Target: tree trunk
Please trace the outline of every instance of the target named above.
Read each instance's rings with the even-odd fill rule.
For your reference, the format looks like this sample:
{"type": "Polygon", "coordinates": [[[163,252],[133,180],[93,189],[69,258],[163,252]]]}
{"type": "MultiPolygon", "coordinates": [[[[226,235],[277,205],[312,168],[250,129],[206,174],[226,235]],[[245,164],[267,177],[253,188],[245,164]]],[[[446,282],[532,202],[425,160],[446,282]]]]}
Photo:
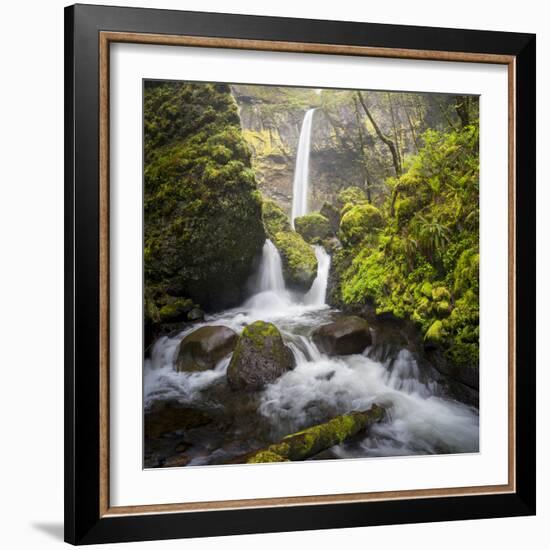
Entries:
{"type": "Polygon", "coordinates": [[[357,92],[358,98],[366,114],[374,128],[376,133],[381,141],[389,148],[392,158],[394,168],[396,176],[398,177],[401,175],[402,171],[400,163],[399,156],[396,145],[393,140],[383,133],[378,125],[372,116],[372,115],[366,104],[361,92],[357,92]]]}
{"type": "Polygon", "coordinates": [[[251,463],[297,461],[304,460],[341,443],[383,419],[385,414],[385,409],[376,404],[366,411],[354,412],[336,417],[325,423],[317,425],[287,436],[277,443],[272,444],[267,447],[248,454],[233,462],[238,463],[251,463]]]}
{"type": "Polygon", "coordinates": [[[366,195],[367,193],[367,199],[369,203],[372,203],[371,190],[371,180],[369,171],[367,163],[367,156],[365,146],[365,141],[363,131],[363,123],[359,113],[357,98],[353,97],[354,106],[355,110],[356,120],[358,127],[360,145],[362,156],[362,164],[364,176],[366,195]]]}

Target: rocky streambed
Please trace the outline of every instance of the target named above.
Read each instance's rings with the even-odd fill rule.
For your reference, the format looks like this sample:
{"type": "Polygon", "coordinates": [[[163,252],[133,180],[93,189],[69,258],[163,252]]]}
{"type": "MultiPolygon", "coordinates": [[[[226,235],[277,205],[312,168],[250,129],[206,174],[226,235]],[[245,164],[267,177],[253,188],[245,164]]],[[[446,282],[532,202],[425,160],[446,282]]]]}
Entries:
{"type": "Polygon", "coordinates": [[[455,399],[447,380],[419,355],[408,334],[386,321],[367,321],[361,317],[347,315],[324,304],[324,291],[314,297],[290,292],[278,285],[276,278],[264,281],[264,288],[240,307],[207,317],[155,342],[144,367],[144,466],[148,468],[296,460],[478,452],[479,422],[477,409],[455,399]],[[291,442],[294,450],[285,454],[291,442]]]}

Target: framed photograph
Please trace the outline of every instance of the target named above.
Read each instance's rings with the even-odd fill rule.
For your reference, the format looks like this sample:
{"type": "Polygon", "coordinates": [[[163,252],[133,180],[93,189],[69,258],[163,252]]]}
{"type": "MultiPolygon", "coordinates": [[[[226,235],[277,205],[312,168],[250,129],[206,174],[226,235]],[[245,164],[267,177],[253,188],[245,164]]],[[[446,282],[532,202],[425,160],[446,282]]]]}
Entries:
{"type": "Polygon", "coordinates": [[[65,126],[66,327],[65,338],[65,541],[82,544],[528,515],[535,514],[535,35],[525,34],[81,5],[65,8],[65,126]]]}

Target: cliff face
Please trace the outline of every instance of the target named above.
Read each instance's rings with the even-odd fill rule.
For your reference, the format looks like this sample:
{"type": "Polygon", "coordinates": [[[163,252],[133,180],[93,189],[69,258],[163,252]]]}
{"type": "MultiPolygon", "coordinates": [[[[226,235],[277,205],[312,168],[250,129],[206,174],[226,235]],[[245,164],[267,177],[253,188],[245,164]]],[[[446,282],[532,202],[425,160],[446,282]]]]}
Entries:
{"type": "MultiPolygon", "coordinates": [[[[318,107],[313,116],[310,161],[310,210],[319,210],[325,201],[332,201],[340,189],[353,185],[361,187],[365,184],[361,155],[340,141],[322,105],[321,95],[312,89],[232,85],[232,91],[238,104],[244,136],[252,153],[252,161],[259,187],[264,195],[274,200],[289,213],[291,206],[295,160],[302,122],[306,111],[311,108],[318,107]]],[[[344,105],[338,111],[338,125],[354,124],[354,114],[344,105]]]]}
{"type": "Polygon", "coordinates": [[[217,309],[237,304],[242,299],[245,283],[254,268],[265,238],[261,215],[261,200],[251,166],[248,148],[243,138],[236,104],[228,86],[196,83],[168,82],[146,82],[144,90],[144,236],[144,262],[146,309],[152,318],[165,305],[173,303],[173,297],[190,299],[206,309],[217,309]]]}

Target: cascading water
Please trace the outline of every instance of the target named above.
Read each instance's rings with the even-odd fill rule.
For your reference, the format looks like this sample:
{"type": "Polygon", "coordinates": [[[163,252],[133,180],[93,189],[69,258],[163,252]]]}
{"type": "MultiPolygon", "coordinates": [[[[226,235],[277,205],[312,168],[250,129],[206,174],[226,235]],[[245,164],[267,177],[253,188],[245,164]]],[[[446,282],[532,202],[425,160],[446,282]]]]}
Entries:
{"type": "Polygon", "coordinates": [[[314,248],[318,264],[317,275],[313,283],[311,288],[304,297],[305,304],[315,306],[322,306],[326,304],[326,293],[328,284],[328,280],[331,262],[331,257],[322,246],[315,245],[314,248]]]}
{"type": "MultiPolygon", "coordinates": [[[[306,294],[292,293],[285,287],[281,257],[273,243],[266,239],[256,281],[255,294],[239,307],[208,316],[203,323],[195,324],[176,335],[160,337],[154,344],[150,359],[145,360],[144,379],[144,404],[147,412],[158,401],[173,401],[222,417],[223,432],[218,434],[210,430],[185,433],[191,444],[189,465],[225,463],[237,456],[270,443],[280,437],[353,410],[365,410],[375,402],[387,408],[388,415],[385,421],[372,427],[364,438],[332,448],[324,454],[324,458],[343,458],[465,452],[478,452],[479,430],[478,411],[445,396],[435,380],[437,373],[422,372],[410,350],[397,347],[380,362],[369,356],[369,348],[362,354],[343,356],[328,356],[320,352],[310,336],[314,329],[334,319],[338,312],[325,304],[331,259],[324,248],[316,245],[314,249],[318,264],[317,277],[306,294]],[[225,376],[231,357],[225,358],[213,369],[202,372],[175,372],[174,363],[180,339],[203,325],[224,325],[240,333],[246,325],[257,320],[272,322],[277,326],[296,359],[296,367],[268,386],[256,397],[254,412],[237,413],[240,401],[247,402],[251,397],[234,396],[227,388],[225,376]],[[233,424],[227,422],[227,415],[233,419],[233,424]],[[225,413],[231,406],[233,413],[225,413]]],[[[293,190],[292,219],[307,213],[309,151],[313,112],[312,108],[304,116],[297,155],[293,190]]],[[[177,431],[173,439],[162,437],[162,452],[170,453],[181,436],[177,431]]],[[[159,465],[155,449],[145,459],[145,465],[159,465]]]]}
{"type": "Polygon", "coordinates": [[[302,124],[297,151],[293,187],[293,197],[291,219],[292,228],[294,226],[294,221],[296,217],[302,216],[308,213],[309,168],[311,133],[313,116],[315,109],[309,109],[305,115],[302,124]]]}
{"type": "Polygon", "coordinates": [[[260,264],[258,286],[258,292],[272,291],[277,292],[283,292],[285,289],[285,285],[282,268],[282,262],[278,251],[271,240],[267,239],[264,244],[262,252],[262,259],[260,264]]]}

